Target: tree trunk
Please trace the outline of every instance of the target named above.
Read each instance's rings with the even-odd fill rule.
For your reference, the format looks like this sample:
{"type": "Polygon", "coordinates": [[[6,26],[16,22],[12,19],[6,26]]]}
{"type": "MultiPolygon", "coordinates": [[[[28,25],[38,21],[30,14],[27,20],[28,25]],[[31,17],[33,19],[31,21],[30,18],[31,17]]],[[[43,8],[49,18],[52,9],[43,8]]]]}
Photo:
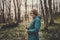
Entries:
{"type": "Polygon", "coordinates": [[[52,10],[52,0],[48,0],[49,7],[50,15],[50,25],[54,24],[54,20],[52,10]]]}
{"type": "Polygon", "coordinates": [[[14,6],[15,17],[15,21],[17,21],[17,17],[16,14],[17,16],[16,11],[16,7],[15,0],[13,0],[14,6]]]}
{"type": "Polygon", "coordinates": [[[21,2],[23,1],[19,0],[16,0],[17,2],[18,14],[18,18],[17,23],[21,22],[20,21],[20,17],[21,11],[20,10],[21,6],[21,2]],[[20,3],[19,4],[19,2],[20,2],[20,3]]]}
{"type": "Polygon", "coordinates": [[[2,16],[2,22],[5,23],[4,12],[4,0],[2,0],[3,5],[2,16]]]}
{"type": "Polygon", "coordinates": [[[8,16],[9,20],[9,24],[11,24],[12,20],[11,19],[11,0],[9,0],[9,7],[8,5],[9,12],[8,16]]]}
{"type": "Polygon", "coordinates": [[[48,13],[47,4],[47,0],[44,0],[44,4],[45,10],[45,27],[48,28],[48,13]]]}
{"type": "Polygon", "coordinates": [[[25,0],[25,19],[27,22],[27,0],[25,0]]]}
{"type": "Polygon", "coordinates": [[[42,13],[41,14],[43,15],[44,23],[45,25],[45,18],[44,11],[43,7],[42,0],[40,0],[41,8],[42,13]]]}
{"type": "Polygon", "coordinates": [[[32,1],[32,10],[33,8],[33,0],[32,1]]]}

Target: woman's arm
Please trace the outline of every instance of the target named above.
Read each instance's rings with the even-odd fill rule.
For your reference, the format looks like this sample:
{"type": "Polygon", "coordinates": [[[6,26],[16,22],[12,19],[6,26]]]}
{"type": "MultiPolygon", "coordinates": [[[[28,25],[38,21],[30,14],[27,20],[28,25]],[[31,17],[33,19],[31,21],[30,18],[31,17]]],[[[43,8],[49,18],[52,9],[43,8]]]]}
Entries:
{"type": "Polygon", "coordinates": [[[27,30],[28,34],[30,31],[30,33],[34,32],[38,32],[40,28],[41,25],[40,20],[41,19],[36,19],[35,23],[35,27],[36,28],[27,30]]]}

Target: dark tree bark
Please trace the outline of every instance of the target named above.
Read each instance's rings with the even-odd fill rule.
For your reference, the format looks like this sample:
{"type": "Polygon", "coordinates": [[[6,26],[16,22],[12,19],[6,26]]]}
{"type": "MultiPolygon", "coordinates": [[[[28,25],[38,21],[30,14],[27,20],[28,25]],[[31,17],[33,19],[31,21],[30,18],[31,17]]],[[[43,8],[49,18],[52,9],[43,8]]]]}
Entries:
{"type": "Polygon", "coordinates": [[[53,19],[54,19],[55,11],[55,1],[53,0],[53,13],[52,11],[53,15],[53,19]]]}
{"type": "Polygon", "coordinates": [[[50,15],[50,25],[54,24],[54,20],[52,10],[52,0],[48,0],[49,7],[50,15]]]}
{"type": "Polygon", "coordinates": [[[55,4],[54,0],[53,1],[53,13],[55,13],[55,4]]]}
{"type": "Polygon", "coordinates": [[[3,5],[2,14],[2,22],[5,23],[4,11],[4,0],[2,0],[3,5]]]}
{"type": "Polygon", "coordinates": [[[10,25],[12,21],[11,20],[11,0],[9,0],[9,4],[8,8],[9,12],[8,17],[9,23],[10,25]]]}
{"type": "Polygon", "coordinates": [[[33,8],[33,0],[32,1],[32,10],[33,8]]]}
{"type": "Polygon", "coordinates": [[[2,0],[0,2],[0,23],[2,23],[2,0]]]}
{"type": "Polygon", "coordinates": [[[15,21],[17,21],[17,17],[16,8],[16,4],[15,0],[13,0],[14,6],[15,17],[15,21]]]}
{"type": "Polygon", "coordinates": [[[44,23],[45,25],[45,18],[44,11],[43,7],[42,0],[40,0],[41,8],[42,13],[41,14],[43,15],[44,23]]]}
{"type": "Polygon", "coordinates": [[[44,4],[45,10],[45,27],[47,30],[48,26],[48,11],[47,4],[47,0],[44,0],[44,4]]]}
{"type": "Polygon", "coordinates": [[[21,12],[20,7],[21,9],[21,4],[22,0],[16,0],[17,2],[18,14],[18,18],[17,23],[21,22],[20,21],[20,16],[21,12]]]}
{"type": "Polygon", "coordinates": [[[25,0],[25,19],[27,22],[27,0],[25,0]]]}

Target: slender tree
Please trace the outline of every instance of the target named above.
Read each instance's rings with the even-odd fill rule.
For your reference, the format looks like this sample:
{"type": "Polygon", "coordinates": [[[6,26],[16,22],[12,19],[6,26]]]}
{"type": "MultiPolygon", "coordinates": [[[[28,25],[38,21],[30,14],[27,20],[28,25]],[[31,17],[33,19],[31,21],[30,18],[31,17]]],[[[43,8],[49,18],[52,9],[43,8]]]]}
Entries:
{"type": "Polygon", "coordinates": [[[27,0],[25,0],[25,19],[27,22],[27,0]]]}
{"type": "Polygon", "coordinates": [[[54,0],[53,1],[53,13],[55,13],[55,4],[54,0]]]}
{"type": "Polygon", "coordinates": [[[41,14],[43,15],[44,23],[45,25],[45,18],[44,11],[43,7],[42,0],[40,0],[41,8],[42,13],[41,14]]]}
{"type": "Polygon", "coordinates": [[[50,15],[50,23],[51,25],[54,24],[54,20],[52,10],[52,0],[48,0],[49,7],[50,15]]]}
{"type": "Polygon", "coordinates": [[[21,9],[20,11],[21,7],[22,0],[15,0],[17,1],[17,5],[18,13],[18,18],[17,23],[21,22],[20,21],[20,19],[21,9]]]}
{"type": "Polygon", "coordinates": [[[1,4],[2,4],[1,0],[0,1],[0,23],[2,23],[2,19],[1,15],[2,13],[1,14],[2,10],[1,4]]]}
{"type": "Polygon", "coordinates": [[[11,0],[7,1],[9,2],[8,5],[9,3],[8,8],[9,12],[8,17],[8,22],[10,25],[12,21],[11,20],[11,0]]]}
{"type": "Polygon", "coordinates": [[[44,0],[44,4],[45,10],[45,28],[48,28],[48,11],[47,4],[47,0],[44,0]]]}
{"type": "Polygon", "coordinates": [[[3,5],[2,14],[2,18],[3,24],[5,22],[4,13],[4,0],[2,0],[3,5]]]}
{"type": "Polygon", "coordinates": [[[33,8],[33,0],[32,1],[32,10],[33,8]]]}
{"type": "Polygon", "coordinates": [[[8,17],[6,19],[5,17],[5,22],[8,23],[12,22],[10,21],[11,19],[11,15],[8,15],[11,14],[11,0],[7,0],[9,1],[5,0],[4,5],[5,3],[5,7],[6,13],[4,14],[8,17]],[[9,12],[10,9],[10,13],[9,12]]]}
{"type": "Polygon", "coordinates": [[[16,8],[16,4],[15,0],[13,0],[14,6],[15,17],[15,21],[17,21],[17,17],[16,8]]]}

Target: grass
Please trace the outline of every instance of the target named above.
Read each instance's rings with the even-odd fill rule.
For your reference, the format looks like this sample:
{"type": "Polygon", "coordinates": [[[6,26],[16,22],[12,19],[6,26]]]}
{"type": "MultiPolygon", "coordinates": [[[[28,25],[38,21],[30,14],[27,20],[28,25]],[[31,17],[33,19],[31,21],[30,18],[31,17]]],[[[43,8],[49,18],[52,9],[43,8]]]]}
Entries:
{"type": "MultiPolygon", "coordinates": [[[[26,40],[24,39],[25,37],[28,38],[26,37],[27,35],[25,34],[25,31],[24,31],[25,30],[25,27],[26,25],[28,26],[28,23],[25,22],[24,23],[21,23],[17,27],[11,28],[10,29],[7,29],[2,31],[0,30],[0,36],[2,32],[3,35],[2,37],[0,37],[0,38],[3,38],[4,39],[4,37],[3,36],[6,36],[7,35],[7,37],[9,37],[8,39],[10,39],[10,36],[9,35],[11,35],[12,38],[16,38],[15,40],[19,40],[17,39],[18,37],[20,38],[21,37],[21,39],[20,40],[26,40]],[[15,35],[12,37],[12,35],[15,35]],[[5,33],[6,35],[4,35],[5,33]],[[16,35],[19,35],[19,36],[16,35]],[[19,37],[19,36],[21,36],[19,37]],[[15,36],[15,37],[14,36],[15,36]],[[17,37],[16,37],[17,36],[17,37]]],[[[53,39],[55,37],[55,33],[57,29],[57,35],[58,35],[58,33],[60,33],[60,19],[56,19],[56,20],[54,20],[55,24],[48,27],[48,29],[49,31],[48,32],[42,32],[42,35],[40,35],[41,36],[41,40],[49,40],[49,39],[53,39]],[[54,36],[50,36],[54,34],[54,36]]],[[[41,23],[41,29],[43,29],[44,28],[44,25],[43,22],[41,23]]],[[[0,24],[0,27],[2,24],[0,24]]],[[[58,38],[55,38],[58,39],[58,38]]],[[[60,37],[60,36],[59,36],[60,37]]],[[[6,38],[6,37],[5,37],[6,38]]],[[[2,39],[1,39],[2,40],[2,39]]],[[[13,40],[14,40],[14,39],[13,40]]]]}
{"type": "Polygon", "coordinates": [[[27,38],[23,28],[21,25],[19,25],[16,27],[8,29],[0,30],[0,40],[27,40],[24,38],[27,38]]]}
{"type": "Polygon", "coordinates": [[[41,38],[41,39],[46,40],[60,40],[60,19],[55,19],[54,22],[55,22],[53,25],[49,25],[48,30],[50,31],[46,32],[43,32],[43,34],[41,38]]]}

